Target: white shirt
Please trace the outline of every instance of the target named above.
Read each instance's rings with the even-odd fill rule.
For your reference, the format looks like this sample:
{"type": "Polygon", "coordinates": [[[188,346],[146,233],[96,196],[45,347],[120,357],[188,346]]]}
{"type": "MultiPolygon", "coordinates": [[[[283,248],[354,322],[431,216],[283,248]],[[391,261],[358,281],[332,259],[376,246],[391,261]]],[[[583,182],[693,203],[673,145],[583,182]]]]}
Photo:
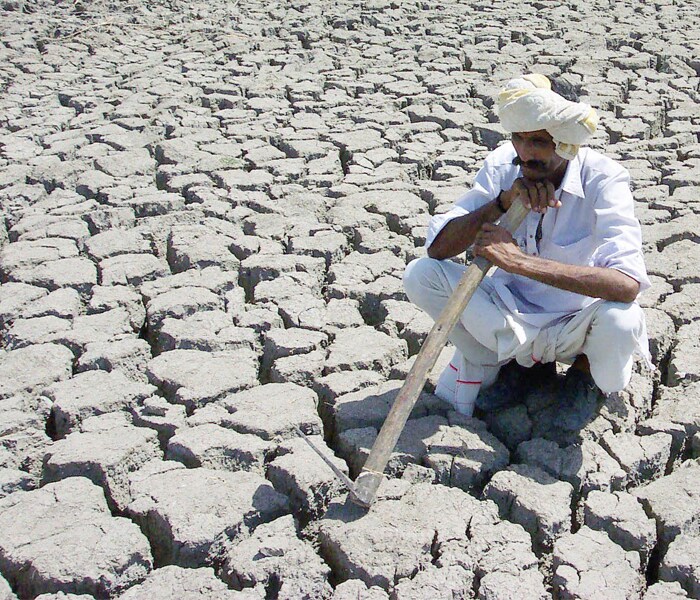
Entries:
{"type": "MultiPolygon", "coordinates": [[[[641,249],[641,227],[634,215],[634,202],[629,185],[629,174],[621,165],[591,149],[582,148],[574,160],[570,161],[561,185],[555,194],[563,206],[557,209],[548,209],[542,221],[541,242],[536,244],[536,234],[541,215],[531,211],[513,236],[523,252],[563,263],[618,269],[640,283],[640,292],[650,286],[641,249]]],[[[492,278],[498,296],[508,309],[526,323],[542,328],[570,315],[595,302],[595,298],[559,289],[525,277],[497,269],[492,278]]],[[[445,225],[453,219],[471,212],[496,198],[500,191],[510,189],[516,179],[522,176],[520,167],[511,164],[516,155],[512,143],[505,143],[488,156],[476,176],[472,189],[459,199],[449,212],[434,216],[430,222],[426,242],[428,248],[445,225]]]]}

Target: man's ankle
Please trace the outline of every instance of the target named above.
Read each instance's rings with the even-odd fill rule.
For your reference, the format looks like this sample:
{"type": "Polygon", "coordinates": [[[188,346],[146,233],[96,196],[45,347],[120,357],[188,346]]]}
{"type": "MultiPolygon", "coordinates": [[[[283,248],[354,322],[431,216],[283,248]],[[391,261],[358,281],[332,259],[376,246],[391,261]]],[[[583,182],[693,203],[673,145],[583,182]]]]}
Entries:
{"type": "Polygon", "coordinates": [[[575,360],[569,368],[569,370],[577,370],[582,372],[586,374],[590,374],[590,364],[586,355],[584,354],[579,354],[575,360]]]}

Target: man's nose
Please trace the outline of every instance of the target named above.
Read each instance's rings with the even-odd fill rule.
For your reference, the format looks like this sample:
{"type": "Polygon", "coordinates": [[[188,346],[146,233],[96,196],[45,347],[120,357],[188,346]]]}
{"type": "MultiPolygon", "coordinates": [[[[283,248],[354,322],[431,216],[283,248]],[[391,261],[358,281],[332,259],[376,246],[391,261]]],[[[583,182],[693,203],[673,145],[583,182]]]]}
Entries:
{"type": "Polygon", "coordinates": [[[535,154],[535,149],[533,144],[525,140],[520,146],[518,150],[518,154],[522,162],[527,162],[536,158],[535,154]]]}

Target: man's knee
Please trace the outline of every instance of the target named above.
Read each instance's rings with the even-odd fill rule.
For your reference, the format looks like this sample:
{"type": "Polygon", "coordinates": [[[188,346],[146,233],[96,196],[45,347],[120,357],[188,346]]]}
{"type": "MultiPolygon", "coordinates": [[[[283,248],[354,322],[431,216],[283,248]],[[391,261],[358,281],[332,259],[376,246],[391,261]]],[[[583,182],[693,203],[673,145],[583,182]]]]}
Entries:
{"type": "Polygon", "coordinates": [[[625,303],[605,301],[596,312],[593,324],[596,329],[601,329],[606,332],[615,333],[616,335],[629,336],[636,338],[640,335],[644,320],[644,316],[643,311],[639,305],[635,303],[625,303]]]}
{"type": "Polygon", "coordinates": [[[403,279],[404,289],[409,299],[414,303],[420,305],[420,299],[427,290],[435,288],[438,277],[439,261],[426,257],[423,257],[412,260],[407,266],[404,272],[403,279]]]}
{"type": "Polygon", "coordinates": [[[630,303],[603,302],[597,312],[589,336],[584,347],[584,351],[590,362],[591,373],[598,387],[606,394],[623,390],[630,381],[634,354],[644,330],[644,312],[638,304],[630,303]]]}

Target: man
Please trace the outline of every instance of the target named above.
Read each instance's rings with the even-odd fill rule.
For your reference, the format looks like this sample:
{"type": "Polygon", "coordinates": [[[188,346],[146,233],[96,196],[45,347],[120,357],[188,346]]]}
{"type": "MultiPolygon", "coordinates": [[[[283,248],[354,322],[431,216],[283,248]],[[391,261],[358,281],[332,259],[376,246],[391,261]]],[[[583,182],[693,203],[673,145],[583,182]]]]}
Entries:
{"type": "Polygon", "coordinates": [[[432,218],[427,238],[428,257],[413,261],[406,269],[404,283],[408,297],[436,320],[466,268],[448,259],[473,246],[473,252],[498,267],[494,275],[485,278],[449,337],[457,349],[454,359],[440,378],[436,393],[464,414],[471,415],[479,389],[494,382],[501,366],[513,359],[525,367],[556,361],[573,363],[566,376],[565,387],[608,394],[622,390],[630,381],[635,350],[650,364],[643,312],[634,299],[649,284],[642,256],[640,226],[633,213],[628,171],[610,159],[581,145],[596,131],[597,115],[588,104],[571,102],[552,91],[549,80],[541,75],[527,75],[509,82],[496,98],[501,125],[512,134],[511,140],[491,153],[476,176],[472,189],[458,200],[452,211],[432,218]],[[495,223],[518,197],[531,211],[513,236],[495,223]]]}

